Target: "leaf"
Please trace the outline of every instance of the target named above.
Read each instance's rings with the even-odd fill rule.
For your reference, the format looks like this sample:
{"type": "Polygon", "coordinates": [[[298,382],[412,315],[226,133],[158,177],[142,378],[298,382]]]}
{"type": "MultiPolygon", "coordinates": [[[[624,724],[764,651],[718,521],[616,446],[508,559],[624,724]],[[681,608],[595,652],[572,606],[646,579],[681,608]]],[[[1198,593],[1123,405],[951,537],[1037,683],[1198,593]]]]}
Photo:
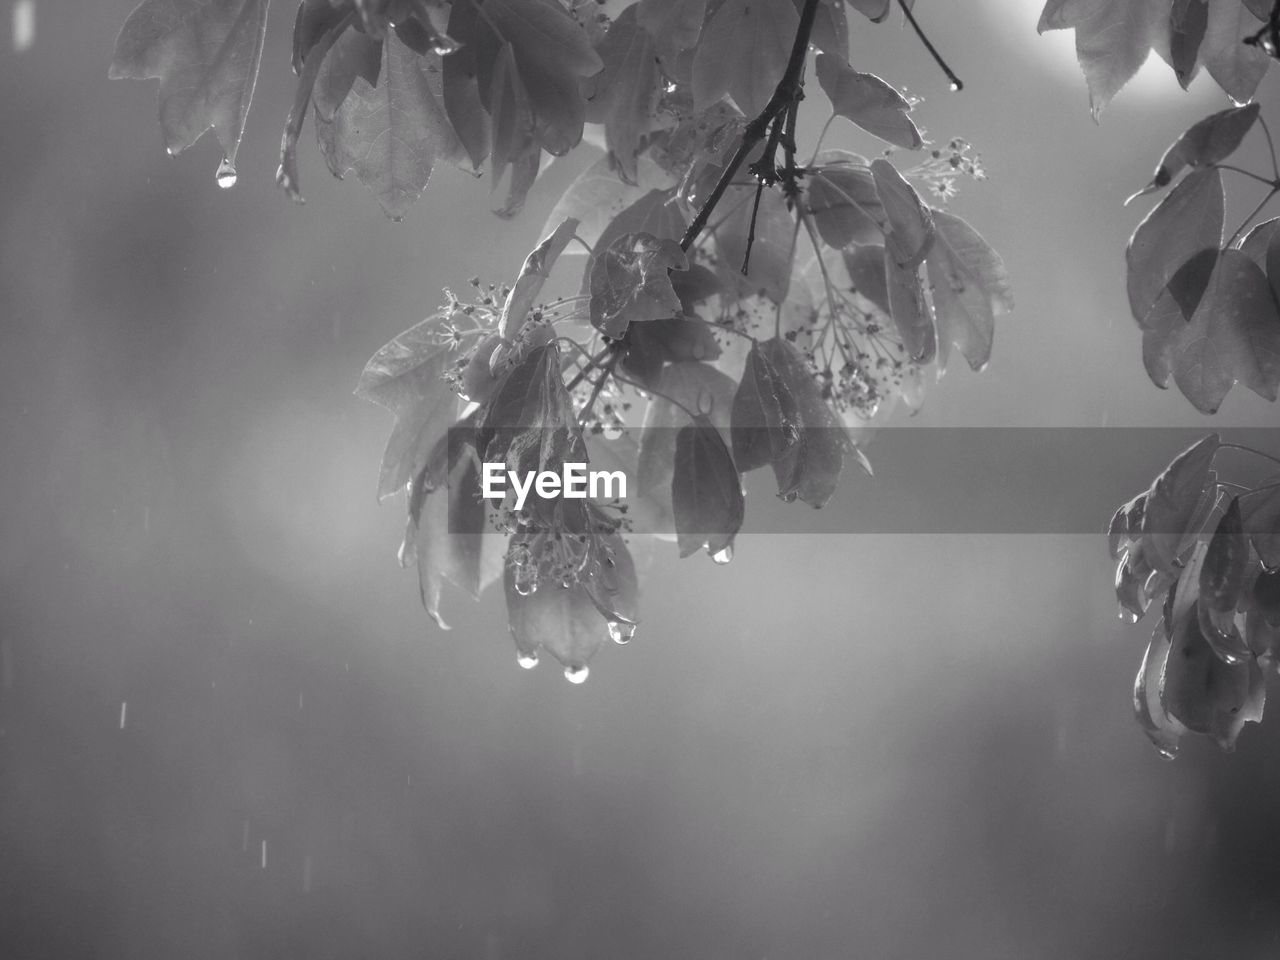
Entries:
{"type": "Polygon", "coordinates": [[[919,131],[909,116],[911,105],[896,89],[875,75],[856,71],[839,57],[821,52],[816,59],[816,71],[821,87],[831,101],[835,113],[848,119],[866,131],[894,145],[908,149],[917,149],[924,143],[919,131]]]}
{"type": "MultiPolygon", "coordinates": [[[[849,52],[848,35],[849,31],[845,7],[845,0],[819,0],[810,37],[810,44],[819,51],[847,60],[849,52]]],[[[793,0],[798,16],[803,12],[804,0],[793,0]]]]}
{"type": "Polygon", "coordinates": [[[1128,297],[1132,315],[1140,326],[1147,326],[1148,314],[1179,269],[1202,249],[1220,247],[1224,218],[1224,196],[1220,171],[1213,169],[1195,170],[1181,181],[1141,222],[1130,239],[1126,251],[1128,297]]]}
{"type": "Polygon", "coordinates": [[[517,586],[514,566],[509,561],[504,567],[504,590],[507,604],[509,628],[521,658],[531,658],[535,664],[539,651],[546,650],[568,669],[576,672],[584,668],[608,636],[606,622],[593,601],[585,583],[577,582],[566,588],[552,583],[524,594],[517,586]]]}
{"type": "Polygon", "coordinates": [[[707,108],[727,94],[747,117],[754,117],[762,112],[783,76],[799,20],[792,0],[724,0],[705,25],[693,61],[692,90],[695,109],[707,108]]]}
{"type": "MultiPolygon", "coordinates": [[[[1280,570],[1274,569],[1260,572],[1252,587],[1253,612],[1258,612],[1266,623],[1272,626],[1280,626],[1280,570]]],[[[1275,646],[1268,647],[1274,655],[1275,646]]],[[[1280,634],[1275,636],[1280,641],[1280,634]]]]}
{"type": "Polygon", "coordinates": [[[534,136],[534,122],[529,99],[516,64],[511,46],[504,43],[496,60],[489,88],[489,105],[491,114],[490,187],[494,212],[505,217],[514,216],[522,207],[528,191],[535,179],[540,161],[540,150],[534,136]]]}
{"type": "Polygon", "coordinates": [[[781,458],[772,461],[779,488],[778,496],[787,502],[799,498],[815,508],[823,507],[835,490],[847,456],[855,456],[868,474],[871,468],[854,445],[840,420],[824,399],[813,372],[799,351],[784,338],[773,338],[758,345],[775,372],[782,386],[793,398],[799,429],[796,441],[783,449],[781,458]]]}
{"type": "Polygon", "coordinates": [[[737,385],[731,378],[709,364],[700,362],[671,363],[662,368],[644,418],[637,457],[636,486],[640,496],[653,501],[662,517],[672,516],[671,488],[674,469],[676,433],[679,428],[693,423],[690,412],[703,414],[729,437],[732,405],[737,385]]]}
{"type": "Polygon", "coordinates": [[[736,204],[714,232],[721,259],[721,274],[727,285],[737,281],[742,287],[745,295],[756,293],[779,305],[786,300],[790,285],[796,228],[796,221],[780,191],[766,190],[761,193],[747,273],[742,277],[741,269],[747,257],[747,239],[749,235],[755,192],[753,188],[742,187],[726,191],[724,205],[736,204]]]}
{"type": "Polygon", "coordinates": [[[1172,759],[1176,753],[1181,738],[1187,731],[1181,722],[1170,716],[1161,700],[1160,693],[1171,644],[1163,621],[1156,626],[1146,650],[1136,678],[1133,694],[1133,704],[1136,717],[1144,732],[1165,758],[1172,759]]]}
{"type": "Polygon", "coordinates": [[[1257,30],[1261,22],[1238,0],[1208,0],[1208,18],[1205,34],[1200,49],[1201,59],[1209,73],[1228,95],[1239,104],[1251,99],[1269,66],[1270,58],[1260,47],[1243,44],[1243,39],[1257,30]]]}
{"type": "Polygon", "coordinates": [[[1206,0],[1174,0],[1170,16],[1170,63],[1182,88],[1187,89],[1196,72],[1199,50],[1207,27],[1208,9],[1206,0]]]}
{"type": "Polygon", "coordinates": [[[447,486],[434,490],[424,490],[424,479],[431,468],[425,468],[415,479],[410,491],[410,512],[400,559],[404,565],[417,564],[421,598],[426,610],[440,628],[450,629],[440,612],[442,585],[447,580],[478,599],[481,591],[501,573],[503,537],[488,528],[486,503],[480,496],[479,474],[474,454],[467,451],[452,464],[444,464],[437,468],[447,476],[447,486]]]}
{"type": "Polygon", "coordinates": [[[331,171],[339,178],[353,170],[361,183],[371,190],[387,215],[398,221],[426,187],[436,159],[452,160],[460,156],[461,148],[440,102],[441,77],[438,57],[421,58],[390,33],[384,43],[381,77],[376,89],[360,76],[355,81],[350,92],[329,122],[317,115],[317,139],[331,171]]]}
{"type": "MultiPolygon", "coordinates": [[[[888,15],[893,6],[894,0],[848,0],[849,4],[873,22],[882,22],[888,15]]],[[[909,10],[914,4],[914,0],[906,0],[906,6],[909,10]]]]}
{"type": "Polygon", "coordinates": [[[706,416],[699,414],[691,425],[681,427],[676,434],[672,482],[672,503],[680,556],[686,557],[704,548],[713,557],[730,548],[744,518],[744,504],[740,478],[728,449],[718,429],[706,416]]]}
{"type": "Polygon", "coordinates": [[[621,178],[630,184],[637,181],[637,158],[642,138],[654,126],[656,109],[661,93],[661,77],[657,67],[656,48],[653,39],[637,22],[638,4],[628,7],[615,19],[597,53],[605,66],[587,85],[586,120],[605,125],[606,143],[621,178]]]}
{"type": "Polygon", "coordinates": [[[1272,569],[1280,568],[1280,473],[1269,478],[1263,486],[1272,485],[1268,491],[1250,494],[1242,498],[1242,522],[1244,529],[1263,564],[1272,569]]]}
{"type": "Polygon", "coordinates": [[[862,245],[843,251],[843,257],[846,270],[853,285],[854,291],[864,297],[887,317],[891,317],[891,308],[887,283],[886,260],[884,247],[880,245],[862,245]]]}
{"type": "Polygon", "coordinates": [[[615,240],[628,233],[647,233],[659,239],[679,240],[684,232],[687,222],[679,205],[673,198],[672,191],[654,189],[646,193],[616,216],[604,229],[593,246],[591,256],[584,274],[581,295],[590,296],[590,277],[591,263],[603,254],[615,240]]]}
{"type": "Polygon", "coordinates": [[[315,109],[323,120],[332,121],[336,112],[347,98],[357,78],[362,78],[369,87],[376,87],[381,68],[383,44],[358,30],[347,30],[337,40],[322,62],[313,93],[315,109]]]}
{"type": "Polygon", "coordinates": [[[509,469],[523,474],[546,470],[559,473],[565,461],[586,462],[580,430],[574,416],[572,402],[562,380],[559,348],[553,340],[531,350],[516,362],[480,410],[475,437],[476,450],[483,462],[506,462],[509,469]]]}
{"type": "Polygon", "coordinates": [[[802,425],[796,400],[781,374],[758,342],[753,342],[733,403],[731,415],[731,431],[732,455],[738,470],[745,473],[779,461],[799,439],[802,425]]]}
{"type": "Polygon", "coordinates": [[[824,241],[833,248],[840,249],[852,243],[877,244],[885,240],[881,224],[885,222],[885,214],[876,189],[875,181],[869,170],[846,166],[820,166],[807,179],[806,197],[818,231],[824,241]]]}
{"type": "Polygon", "coordinates": [[[528,315],[559,257],[573,237],[578,226],[578,220],[566,217],[527,255],[521,270],[504,303],[498,326],[498,334],[503,340],[512,341],[518,337],[528,315]]]}
{"type": "Polygon", "coordinates": [[[1238,248],[1262,268],[1270,273],[1268,269],[1269,251],[1272,239],[1280,230],[1280,217],[1276,217],[1257,224],[1244,236],[1238,248]]]}
{"type": "Polygon", "coordinates": [[[599,256],[592,260],[590,270],[591,301],[589,306],[592,325],[606,336],[616,339],[621,338],[631,323],[658,320],[682,315],[682,305],[672,286],[669,270],[685,271],[689,264],[684,252],[674,240],[661,240],[648,233],[632,233],[618,238],[599,256]]]}
{"type": "Polygon", "coordinates": [[[885,215],[885,247],[890,259],[900,267],[913,268],[924,261],[934,241],[934,223],[928,208],[908,181],[886,160],[879,158],[871,163],[871,171],[885,215]]]}
{"type": "Polygon", "coordinates": [[[935,241],[927,257],[927,270],[931,286],[938,340],[943,343],[954,343],[974,371],[981,371],[989,361],[993,338],[995,318],[1013,310],[1012,292],[1002,259],[968,223],[944,211],[933,209],[932,214],[936,230],[935,241]]]}
{"type": "Polygon", "coordinates": [[[885,256],[886,283],[890,313],[906,350],[911,358],[921,364],[930,362],[936,354],[937,342],[933,319],[925,298],[917,267],[900,265],[893,256],[885,256]]]}
{"type": "MultiPolygon", "coordinates": [[[[442,77],[442,100],[448,117],[470,161],[473,170],[478,172],[489,155],[491,143],[490,122],[484,110],[489,101],[490,92],[487,86],[482,96],[475,43],[462,42],[460,48],[443,58],[442,77]]],[[[459,38],[472,27],[476,18],[475,9],[471,3],[455,3],[450,10],[449,33],[459,38]]]]}
{"type": "Polygon", "coordinates": [[[1167,353],[1169,368],[1180,390],[1202,413],[1215,413],[1232,386],[1239,381],[1264,398],[1274,402],[1280,382],[1280,315],[1265,276],[1255,263],[1238,250],[1232,249],[1221,252],[1202,297],[1189,323],[1167,330],[1155,348],[1167,353]]]}
{"type": "Polygon", "coordinates": [[[646,155],[637,156],[636,183],[630,184],[621,180],[613,168],[613,162],[609,154],[604,154],[582,171],[563,193],[548,217],[542,233],[548,233],[565,218],[572,217],[580,221],[576,234],[589,247],[594,247],[606,227],[625,209],[653,189],[665,190],[673,186],[673,181],[646,155]]]}
{"type": "Polygon", "coordinates": [[[1118,508],[1110,523],[1108,532],[1110,556],[1114,559],[1118,559],[1140,542],[1142,524],[1147,494],[1143,492],[1118,508]]]}
{"type": "Polygon", "coordinates": [[[638,23],[653,39],[660,57],[664,61],[674,58],[680,52],[693,49],[697,45],[703,26],[707,0],[639,0],[637,14],[638,23]]]}
{"type": "MultiPolygon", "coordinates": [[[[676,316],[669,318],[658,319],[629,327],[624,350],[619,360],[619,369],[646,389],[652,390],[657,387],[665,364],[692,361],[713,361],[721,355],[721,348],[713,329],[707,322],[695,317],[676,316]]],[[[710,272],[695,264],[689,272],[672,274],[673,286],[687,313],[690,308],[681,294],[680,279],[696,271],[710,272]]]]}
{"type": "Polygon", "coordinates": [[[400,334],[377,351],[365,366],[355,390],[357,396],[391,410],[396,419],[386,447],[380,471],[377,497],[381,500],[403,488],[423,471],[432,452],[457,417],[457,399],[443,378],[453,358],[441,341],[448,319],[436,316],[421,322],[400,334]]]}
{"type": "Polygon", "coordinates": [[[1202,167],[1214,165],[1228,158],[1238,147],[1257,119],[1260,107],[1255,103],[1241,107],[1232,108],[1210,115],[1188,128],[1166,151],[1158,165],[1151,181],[1147,186],[1127,199],[1126,204],[1139,197],[1155,191],[1167,185],[1186,167],[1202,167]]]}
{"type": "Polygon", "coordinates": [[[1096,120],[1107,104],[1134,75],[1146,60],[1153,44],[1159,44],[1168,31],[1171,0],[1049,0],[1044,7],[1038,27],[1039,32],[1052,29],[1074,28],[1077,58],[1089,87],[1092,115],[1096,120]]]}
{"type": "Polygon", "coordinates": [[[1215,656],[1201,632],[1195,615],[1184,615],[1175,623],[1166,667],[1161,686],[1161,699],[1168,713],[1194,732],[1208,734],[1225,749],[1231,749],[1246,722],[1260,722],[1265,698],[1265,691],[1260,670],[1253,659],[1231,666],[1215,656]]]}
{"type": "Polygon", "coordinates": [[[173,155],[192,145],[207,130],[212,129],[229,164],[234,166],[258,73],[265,31],[268,0],[144,0],[130,14],[117,37],[109,78],[160,79],[159,107],[161,128],[168,151],[173,155]]]}
{"type": "Polygon", "coordinates": [[[1170,574],[1176,574],[1177,550],[1194,516],[1203,491],[1209,479],[1211,465],[1221,441],[1217,433],[1211,433],[1175,457],[1154,481],[1147,492],[1142,520],[1142,530],[1145,555],[1154,568],[1170,574]]]}

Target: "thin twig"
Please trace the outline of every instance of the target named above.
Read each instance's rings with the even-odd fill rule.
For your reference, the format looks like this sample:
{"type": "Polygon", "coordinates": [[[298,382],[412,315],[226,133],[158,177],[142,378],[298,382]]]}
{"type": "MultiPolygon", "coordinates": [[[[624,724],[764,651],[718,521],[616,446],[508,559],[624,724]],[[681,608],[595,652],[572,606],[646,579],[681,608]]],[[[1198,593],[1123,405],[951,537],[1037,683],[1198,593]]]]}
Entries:
{"type": "Polygon", "coordinates": [[[1274,188],[1280,181],[1280,177],[1275,181],[1269,180],[1263,176],[1235,165],[1223,163],[1212,164],[1216,169],[1225,170],[1237,173],[1274,188]]]}
{"type": "Polygon", "coordinates": [[[959,91],[963,89],[963,83],[947,64],[922,30],[905,0],[897,0],[906,18],[927,50],[950,81],[952,90],[959,91]]]}
{"type": "MultiPolygon", "coordinates": [[[[1263,130],[1268,146],[1273,169],[1273,174],[1277,182],[1280,182],[1280,164],[1277,163],[1277,156],[1275,146],[1270,129],[1263,116],[1259,112],[1258,120],[1263,130]]],[[[1280,0],[1277,0],[1277,9],[1280,9],[1280,0]]]]}
{"type": "Polygon", "coordinates": [[[743,262],[741,268],[741,273],[744,277],[749,275],[750,256],[754,242],[758,211],[762,194],[765,187],[764,179],[759,179],[757,183],[746,240],[743,262]]]}
{"type": "Polygon", "coordinates": [[[1280,186],[1273,185],[1271,189],[1239,226],[1228,242],[1226,248],[1232,247],[1237,240],[1259,212],[1268,204],[1273,197],[1280,193],[1280,186]]]}
{"type": "Polygon", "coordinates": [[[1259,457],[1273,462],[1280,466],[1280,457],[1278,457],[1245,444],[1239,444],[1231,442],[1223,442],[1219,444],[1219,449],[1233,449],[1254,454],[1259,457]]]}

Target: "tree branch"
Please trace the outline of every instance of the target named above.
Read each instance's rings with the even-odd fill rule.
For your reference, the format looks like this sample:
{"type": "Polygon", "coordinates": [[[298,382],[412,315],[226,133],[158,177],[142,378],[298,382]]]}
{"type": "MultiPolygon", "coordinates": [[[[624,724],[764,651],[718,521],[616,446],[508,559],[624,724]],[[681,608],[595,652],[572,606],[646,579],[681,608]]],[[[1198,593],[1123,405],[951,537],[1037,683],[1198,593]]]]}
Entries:
{"type": "Polygon", "coordinates": [[[679,244],[687,253],[704,229],[715,207],[719,202],[742,164],[754,149],[767,135],[774,120],[787,108],[803,98],[802,76],[808,44],[816,16],[819,0],[805,0],[796,35],[785,71],[768,103],[760,114],[746,125],[739,144],[712,191],[695,215],[679,244]]]}

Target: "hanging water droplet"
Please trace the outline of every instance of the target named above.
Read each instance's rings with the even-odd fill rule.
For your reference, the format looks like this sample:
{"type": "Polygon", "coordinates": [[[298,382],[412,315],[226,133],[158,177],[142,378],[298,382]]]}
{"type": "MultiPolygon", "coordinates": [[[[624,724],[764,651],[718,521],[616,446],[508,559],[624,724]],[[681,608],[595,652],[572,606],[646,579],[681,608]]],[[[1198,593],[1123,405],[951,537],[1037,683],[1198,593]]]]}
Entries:
{"type": "Polygon", "coordinates": [[[217,169],[215,177],[217,185],[223,189],[228,189],[236,185],[237,179],[237,171],[229,158],[224,156],[217,169]]]}
{"type": "Polygon", "coordinates": [[[609,621],[607,625],[609,635],[612,641],[620,645],[624,645],[630,642],[634,637],[636,630],[636,625],[632,623],[625,623],[614,621],[609,621]]]}
{"type": "Polygon", "coordinates": [[[584,664],[579,666],[569,666],[565,668],[564,673],[565,679],[574,684],[581,684],[585,682],[589,673],[588,667],[584,664]]]}
{"type": "Polygon", "coordinates": [[[719,565],[725,565],[731,563],[733,556],[733,549],[731,544],[727,544],[722,549],[710,555],[713,562],[719,565]]]}
{"type": "Polygon", "coordinates": [[[1140,618],[1138,614],[1122,606],[1118,610],[1118,616],[1121,621],[1130,624],[1136,624],[1140,618]]]}
{"type": "Polygon", "coordinates": [[[540,662],[539,658],[536,652],[527,654],[523,653],[518,654],[517,659],[518,666],[527,670],[535,668],[540,662]]]}
{"type": "Polygon", "coordinates": [[[959,82],[954,81],[950,83],[949,88],[951,92],[956,92],[960,90],[961,86],[959,82]]]}
{"type": "Polygon", "coordinates": [[[624,431],[622,425],[615,422],[611,422],[603,426],[602,433],[605,440],[616,440],[622,437],[624,431]]]}
{"type": "Polygon", "coordinates": [[[798,492],[794,491],[788,491],[783,493],[778,494],[779,499],[786,503],[794,503],[798,497],[798,492]]]}
{"type": "Polygon", "coordinates": [[[441,56],[446,56],[457,51],[462,45],[460,42],[444,34],[440,34],[435,37],[432,47],[433,52],[441,56]]]}
{"type": "Polygon", "coordinates": [[[536,593],[538,584],[536,580],[523,580],[517,577],[515,584],[515,590],[521,596],[527,597],[536,593]]]}

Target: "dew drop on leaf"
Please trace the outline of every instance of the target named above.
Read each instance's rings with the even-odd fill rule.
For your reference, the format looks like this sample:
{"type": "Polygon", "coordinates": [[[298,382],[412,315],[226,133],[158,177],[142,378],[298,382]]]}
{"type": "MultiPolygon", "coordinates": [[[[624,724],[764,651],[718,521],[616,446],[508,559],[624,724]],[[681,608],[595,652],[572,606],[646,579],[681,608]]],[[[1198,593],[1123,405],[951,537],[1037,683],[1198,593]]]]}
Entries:
{"type": "Polygon", "coordinates": [[[228,189],[235,186],[237,179],[237,172],[230,159],[224,156],[217,169],[215,177],[218,186],[223,189],[228,189]]]}
{"type": "Polygon", "coordinates": [[[722,549],[710,555],[713,562],[719,565],[727,565],[732,561],[733,555],[733,550],[732,545],[726,545],[722,549]]]}
{"type": "Polygon", "coordinates": [[[585,682],[589,674],[589,669],[585,664],[580,666],[567,666],[564,671],[565,679],[574,684],[581,684],[585,682]]]}
{"type": "Polygon", "coordinates": [[[539,656],[535,653],[522,653],[517,655],[517,664],[522,668],[527,670],[535,668],[539,663],[539,656]]]}

